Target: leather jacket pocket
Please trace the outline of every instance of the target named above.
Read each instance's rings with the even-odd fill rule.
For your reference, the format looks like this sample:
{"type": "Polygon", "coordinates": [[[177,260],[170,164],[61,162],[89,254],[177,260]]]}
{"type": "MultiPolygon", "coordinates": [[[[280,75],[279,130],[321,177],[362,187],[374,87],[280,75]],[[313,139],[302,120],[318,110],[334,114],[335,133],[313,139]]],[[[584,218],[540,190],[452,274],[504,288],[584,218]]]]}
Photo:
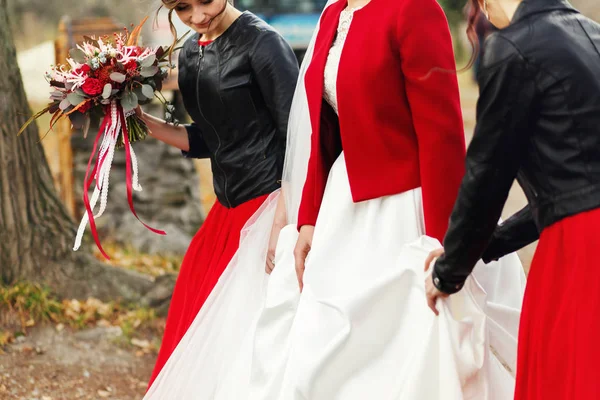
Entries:
{"type": "Polygon", "coordinates": [[[246,87],[250,86],[252,82],[252,76],[249,74],[243,74],[233,77],[228,77],[225,81],[221,83],[221,90],[225,91],[232,90],[237,88],[246,87]]]}

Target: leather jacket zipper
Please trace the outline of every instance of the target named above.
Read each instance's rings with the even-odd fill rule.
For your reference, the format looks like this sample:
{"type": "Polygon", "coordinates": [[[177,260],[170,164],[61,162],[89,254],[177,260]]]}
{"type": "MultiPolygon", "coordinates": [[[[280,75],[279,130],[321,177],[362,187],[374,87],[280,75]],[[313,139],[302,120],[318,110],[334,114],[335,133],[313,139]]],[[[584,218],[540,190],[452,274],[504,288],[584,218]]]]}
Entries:
{"type": "Polygon", "coordinates": [[[196,94],[197,104],[199,112],[201,116],[207,123],[212,129],[214,133],[218,140],[218,145],[214,155],[213,159],[218,169],[222,172],[224,179],[224,193],[225,199],[227,203],[228,208],[232,208],[231,203],[228,197],[227,192],[227,177],[224,170],[221,166],[218,161],[218,153],[221,147],[221,139],[217,131],[214,127],[205,117],[203,113],[202,108],[200,104],[200,95],[198,91],[199,83],[200,78],[203,65],[204,53],[204,47],[206,46],[199,45],[199,50],[197,64],[196,94]]]}

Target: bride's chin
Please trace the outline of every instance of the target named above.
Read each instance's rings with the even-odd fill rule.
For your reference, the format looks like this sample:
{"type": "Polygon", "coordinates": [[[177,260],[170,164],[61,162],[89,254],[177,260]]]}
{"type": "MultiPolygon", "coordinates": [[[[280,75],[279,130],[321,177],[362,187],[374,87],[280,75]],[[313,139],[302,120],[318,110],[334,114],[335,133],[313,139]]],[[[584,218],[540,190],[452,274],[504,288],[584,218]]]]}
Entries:
{"type": "Polygon", "coordinates": [[[209,28],[207,27],[202,28],[195,26],[190,27],[197,33],[202,34],[207,34],[209,32],[209,28]]]}

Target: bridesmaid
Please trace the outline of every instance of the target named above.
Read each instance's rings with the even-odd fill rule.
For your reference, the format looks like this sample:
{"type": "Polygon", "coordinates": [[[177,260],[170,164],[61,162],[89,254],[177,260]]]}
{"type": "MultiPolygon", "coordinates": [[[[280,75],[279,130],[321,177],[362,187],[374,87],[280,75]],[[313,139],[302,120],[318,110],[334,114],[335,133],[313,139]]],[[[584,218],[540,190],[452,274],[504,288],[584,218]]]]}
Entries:
{"type": "Polygon", "coordinates": [[[481,9],[491,23],[502,30],[489,37],[479,76],[481,90],[475,134],[467,155],[467,168],[444,243],[445,254],[440,250],[430,257],[440,256],[427,283],[427,296],[434,311],[436,298],[458,292],[479,258],[490,261],[540,239],[529,275],[521,316],[515,399],[519,400],[578,399],[600,399],[600,383],[597,366],[600,354],[597,344],[600,327],[600,281],[593,273],[600,244],[600,70],[600,25],[583,16],[565,0],[470,0],[473,17],[481,9]],[[500,226],[496,226],[515,176],[527,196],[529,205],[500,226]]]}
{"type": "MultiPolygon", "coordinates": [[[[298,65],[292,49],[277,32],[253,14],[239,11],[225,0],[162,0],[163,6],[169,9],[169,22],[173,11],[188,26],[196,32],[185,44],[179,55],[179,85],[186,109],[194,121],[191,125],[174,126],[138,110],[154,137],[182,150],[187,158],[211,158],[217,200],[187,251],[174,289],[162,344],[150,383],[154,380],[192,322],[238,248],[241,229],[272,192],[279,190],[285,152],[288,116],[298,74],[298,65]]],[[[275,219],[274,232],[285,224],[285,210],[282,206],[275,219]]]]}

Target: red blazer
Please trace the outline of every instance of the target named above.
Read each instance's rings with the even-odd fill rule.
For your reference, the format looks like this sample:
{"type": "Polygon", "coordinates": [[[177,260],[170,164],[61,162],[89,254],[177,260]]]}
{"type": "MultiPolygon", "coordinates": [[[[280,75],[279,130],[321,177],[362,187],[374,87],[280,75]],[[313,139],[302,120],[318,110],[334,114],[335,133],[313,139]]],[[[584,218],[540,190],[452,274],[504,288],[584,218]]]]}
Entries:
{"type": "Polygon", "coordinates": [[[328,105],[323,105],[324,68],[337,28],[341,11],[347,6],[346,0],[340,0],[327,8],[323,14],[312,60],[305,77],[305,81],[312,128],[312,144],[307,176],[300,205],[298,227],[315,224],[322,200],[329,171],[339,152],[334,145],[339,128],[353,200],[357,202],[400,193],[422,187],[426,234],[442,241],[464,171],[465,143],[453,49],[447,20],[436,0],[373,0],[355,13],[340,61],[337,85],[339,122],[328,105]]]}

